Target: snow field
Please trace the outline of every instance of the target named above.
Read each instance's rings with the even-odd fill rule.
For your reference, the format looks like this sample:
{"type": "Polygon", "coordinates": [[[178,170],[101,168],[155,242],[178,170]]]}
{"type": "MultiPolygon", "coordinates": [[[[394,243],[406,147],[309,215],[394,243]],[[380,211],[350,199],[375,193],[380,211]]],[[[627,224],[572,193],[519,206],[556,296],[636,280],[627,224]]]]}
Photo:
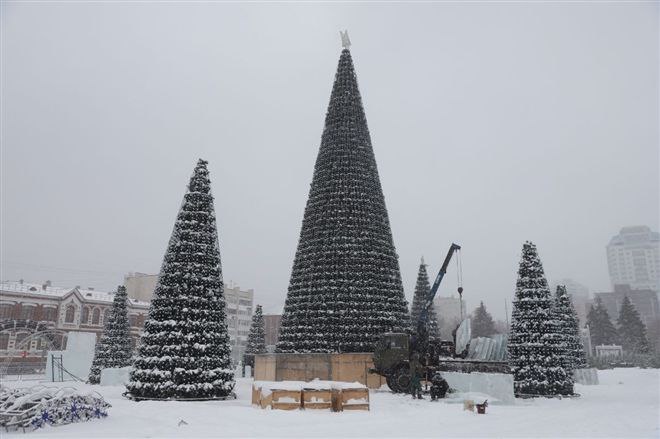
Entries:
{"type": "MultiPolygon", "coordinates": [[[[414,400],[408,395],[396,395],[384,390],[370,391],[371,411],[333,413],[329,411],[283,411],[258,409],[250,405],[252,379],[237,379],[237,400],[229,401],[187,402],[129,401],[121,396],[125,389],[119,386],[106,387],[75,384],[77,388],[98,390],[112,405],[108,418],[85,423],[46,428],[32,432],[29,436],[79,438],[102,437],[366,437],[639,437],[656,438],[660,436],[659,405],[660,371],[655,369],[616,369],[599,372],[601,384],[596,386],[575,385],[575,390],[583,396],[573,399],[551,399],[517,400],[515,405],[491,405],[484,416],[463,410],[462,400],[434,402],[428,400],[414,400]],[[188,424],[178,426],[179,420],[183,420],[188,424]]],[[[3,438],[27,437],[20,433],[2,433],[3,438]]],[[[17,387],[37,384],[32,381],[24,384],[20,382],[2,383],[17,387]]]]}

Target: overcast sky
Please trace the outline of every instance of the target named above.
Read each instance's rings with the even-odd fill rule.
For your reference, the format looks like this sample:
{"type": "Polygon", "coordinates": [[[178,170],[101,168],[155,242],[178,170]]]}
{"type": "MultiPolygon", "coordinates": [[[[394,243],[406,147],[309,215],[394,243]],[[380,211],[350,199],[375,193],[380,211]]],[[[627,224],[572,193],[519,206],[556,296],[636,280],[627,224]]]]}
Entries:
{"type": "MultiPolygon", "coordinates": [[[[347,27],[407,296],[411,298],[421,255],[434,276],[452,240],[463,246],[464,295],[471,310],[482,299],[497,317],[504,317],[504,299],[512,299],[522,242],[536,242],[549,279],[572,278],[599,292],[610,288],[604,247],[622,226],[643,224],[659,229],[658,75],[658,3],[512,3],[364,4],[62,3],[2,3],[2,280],[51,281],[56,285],[114,289],[129,271],[157,273],[187,184],[198,157],[208,160],[217,211],[224,279],[253,290],[268,312],[279,312],[284,300],[341,45],[338,31],[347,27]]],[[[439,294],[448,295],[456,290],[456,268],[452,265],[439,294]]]]}

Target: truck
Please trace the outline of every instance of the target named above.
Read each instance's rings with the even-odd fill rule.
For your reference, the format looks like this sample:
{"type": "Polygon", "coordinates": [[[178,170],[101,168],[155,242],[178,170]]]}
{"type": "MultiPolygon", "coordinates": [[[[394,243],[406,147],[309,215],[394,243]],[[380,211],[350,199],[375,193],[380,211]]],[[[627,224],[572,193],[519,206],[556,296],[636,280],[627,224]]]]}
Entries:
{"type": "MultiPolygon", "coordinates": [[[[427,381],[436,372],[457,372],[468,373],[475,372],[498,373],[510,373],[510,369],[506,361],[493,361],[473,359],[469,358],[469,344],[459,343],[460,351],[457,352],[456,334],[461,333],[461,329],[465,329],[469,335],[469,319],[465,320],[453,332],[453,340],[440,340],[429,337],[427,328],[428,324],[429,311],[433,305],[433,300],[444,277],[453,255],[461,250],[461,245],[452,243],[443,263],[425,300],[417,320],[412,326],[413,330],[409,332],[391,333],[383,333],[376,344],[373,358],[374,366],[370,371],[385,377],[387,384],[394,393],[408,393],[411,384],[410,363],[413,356],[417,357],[423,369],[422,377],[427,381]]],[[[463,291],[459,276],[458,294],[462,298],[463,291]]]]}

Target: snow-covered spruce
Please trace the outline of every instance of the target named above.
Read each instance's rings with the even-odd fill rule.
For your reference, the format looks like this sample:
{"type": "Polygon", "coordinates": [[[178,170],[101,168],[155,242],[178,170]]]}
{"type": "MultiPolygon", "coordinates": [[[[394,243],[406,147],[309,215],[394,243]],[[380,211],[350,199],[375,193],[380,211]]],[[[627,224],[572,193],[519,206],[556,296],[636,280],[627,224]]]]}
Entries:
{"type": "Polygon", "coordinates": [[[571,373],[564,366],[564,351],[558,322],[552,308],[552,299],[537,250],[533,243],[527,241],[523,246],[522,255],[519,268],[512,314],[512,321],[508,346],[509,360],[514,376],[514,390],[517,395],[566,395],[573,394],[573,385],[571,373]]]}
{"type": "Polygon", "coordinates": [[[253,315],[245,352],[243,359],[244,366],[250,365],[254,369],[254,355],[259,354],[266,353],[265,334],[265,330],[262,306],[258,304],[253,315]]]}
{"type": "Polygon", "coordinates": [[[403,292],[398,259],[393,242],[386,207],[350,51],[346,49],[341,54],[329,105],[292,271],[277,348],[278,352],[370,352],[381,333],[391,331],[405,331],[408,326],[408,308],[403,292]]]}
{"type": "MultiPolygon", "coordinates": [[[[422,257],[418,272],[414,295],[411,307],[411,328],[414,332],[417,328],[417,322],[423,306],[424,306],[430,290],[430,284],[426,267],[426,265],[422,257]]],[[[440,337],[440,333],[437,316],[434,306],[432,305],[428,312],[428,318],[427,329],[429,337],[439,339],[440,337]]]]}
{"type": "Polygon", "coordinates": [[[559,320],[560,330],[564,337],[566,362],[565,365],[567,369],[573,370],[587,367],[585,350],[581,340],[578,318],[568,293],[565,286],[557,285],[555,300],[554,305],[556,318],[559,320]]]}
{"type": "Polygon", "coordinates": [[[496,333],[494,321],[491,315],[481,300],[480,306],[475,309],[471,321],[471,334],[473,338],[478,337],[490,337],[496,333]]]}
{"type": "Polygon", "coordinates": [[[119,286],[113,300],[113,304],[106,322],[104,322],[104,329],[100,339],[96,345],[94,357],[88,380],[90,384],[99,384],[101,376],[102,369],[107,368],[118,368],[130,366],[132,361],[132,347],[129,322],[127,312],[127,295],[125,286],[119,286]]]}
{"type": "Polygon", "coordinates": [[[592,304],[587,315],[587,323],[590,333],[592,346],[616,344],[618,338],[616,329],[613,324],[606,307],[602,303],[601,299],[597,297],[595,306],[592,304]]]}
{"type": "Polygon", "coordinates": [[[629,296],[625,296],[622,302],[618,319],[617,318],[618,332],[618,338],[623,348],[627,353],[640,354],[645,354],[649,352],[649,345],[646,333],[646,328],[637,311],[628,297],[629,296]]]}
{"type": "Polygon", "coordinates": [[[199,160],[192,176],[175,224],[164,259],[130,381],[127,386],[129,397],[142,398],[199,399],[228,397],[234,388],[234,376],[231,363],[229,339],[226,321],[221,265],[215,214],[206,160],[199,160]]]}

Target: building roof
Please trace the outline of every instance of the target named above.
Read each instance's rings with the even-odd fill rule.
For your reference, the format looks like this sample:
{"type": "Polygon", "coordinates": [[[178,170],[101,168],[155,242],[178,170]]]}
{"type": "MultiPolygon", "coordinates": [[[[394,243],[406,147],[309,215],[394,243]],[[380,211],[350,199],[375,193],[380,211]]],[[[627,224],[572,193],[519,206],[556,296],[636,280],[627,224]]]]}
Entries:
{"type": "MultiPolygon", "coordinates": [[[[72,288],[56,287],[45,284],[39,284],[20,282],[2,281],[0,284],[0,292],[20,293],[35,296],[39,296],[47,298],[57,298],[61,299],[68,295],[76,292],[86,300],[101,302],[111,303],[114,299],[115,292],[106,292],[97,290],[83,289],[76,287],[72,288]]],[[[130,305],[137,306],[148,307],[151,303],[136,300],[129,298],[130,305]]]]}
{"type": "Polygon", "coordinates": [[[618,235],[614,236],[610,241],[609,245],[628,245],[641,244],[649,242],[660,242],[660,233],[654,232],[647,226],[630,226],[622,228],[618,235]]]}

